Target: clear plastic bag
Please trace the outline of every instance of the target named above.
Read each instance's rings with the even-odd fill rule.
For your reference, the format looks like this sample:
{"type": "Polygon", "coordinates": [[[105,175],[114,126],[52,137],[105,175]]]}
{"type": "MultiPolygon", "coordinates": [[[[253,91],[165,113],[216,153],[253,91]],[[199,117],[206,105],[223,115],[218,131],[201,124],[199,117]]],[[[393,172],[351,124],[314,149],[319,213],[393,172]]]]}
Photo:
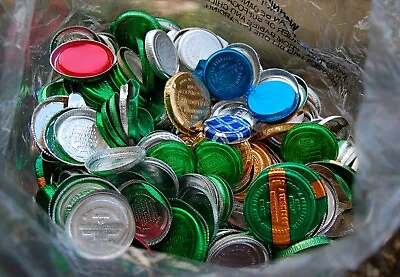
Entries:
{"type": "Polygon", "coordinates": [[[335,276],[346,270],[356,268],[362,260],[378,249],[399,225],[400,195],[397,161],[400,156],[400,148],[397,142],[400,112],[398,108],[400,101],[397,91],[400,82],[399,35],[398,31],[400,8],[397,0],[380,0],[331,0],[201,0],[197,1],[161,0],[156,1],[110,0],[80,0],[72,1],[44,0],[0,0],[0,112],[1,118],[0,139],[2,179],[0,186],[0,272],[2,276],[108,275],[157,274],[179,275],[188,274],[213,274],[239,276],[246,274],[313,276],[335,276]],[[280,67],[302,76],[314,90],[321,95],[327,114],[342,114],[352,122],[357,121],[355,129],[360,165],[356,183],[353,187],[355,198],[354,212],[356,233],[336,241],[332,245],[279,261],[273,264],[238,270],[233,270],[186,260],[164,254],[150,254],[133,249],[117,260],[102,262],[84,260],[77,255],[70,240],[32,200],[37,188],[33,167],[36,154],[29,131],[30,116],[36,104],[35,92],[53,77],[48,60],[50,39],[57,29],[72,25],[82,25],[98,30],[108,30],[108,24],[122,12],[131,9],[145,10],[155,15],[172,18],[184,27],[199,26],[208,28],[231,42],[244,42],[254,46],[260,54],[264,68],[280,67]]]}

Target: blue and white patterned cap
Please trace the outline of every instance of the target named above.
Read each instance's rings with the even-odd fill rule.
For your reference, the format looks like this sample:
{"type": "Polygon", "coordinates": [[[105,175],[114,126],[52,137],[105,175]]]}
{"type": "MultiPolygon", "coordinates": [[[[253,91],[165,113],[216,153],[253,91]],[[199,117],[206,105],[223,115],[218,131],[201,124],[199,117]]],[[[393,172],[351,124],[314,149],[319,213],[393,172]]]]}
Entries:
{"type": "Polygon", "coordinates": [[[242,118],[236,116],[228,115],[221,116],[215,116],[210,118],[204,122],[204,126],[203,131],[205,135],[208,140],[214,141],[226,144],[235,144],[240,143],[246,141],[250,137],[251,133],[251,126],[249,122],[242,118]]]}

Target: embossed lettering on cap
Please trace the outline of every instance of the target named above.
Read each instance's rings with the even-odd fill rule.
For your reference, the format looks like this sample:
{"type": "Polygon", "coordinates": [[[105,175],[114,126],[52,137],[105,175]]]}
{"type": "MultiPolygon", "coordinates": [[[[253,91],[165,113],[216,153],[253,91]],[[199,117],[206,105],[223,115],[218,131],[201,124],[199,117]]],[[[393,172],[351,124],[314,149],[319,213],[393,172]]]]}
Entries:
{"type": "Polygon", "coordinates": [[[286,245],[290,244],[290,234],[289,217],[287,196],[286,175],[285,170],[280,168],[276,168],[270,170],[268,174],[269,179],[270,201],[270,207],[272,228],[272,232],[273,240],[274,244],[279,245],[286,245]],[[270,178],[271,174],[275,174],[273,178],[270,178]]]}

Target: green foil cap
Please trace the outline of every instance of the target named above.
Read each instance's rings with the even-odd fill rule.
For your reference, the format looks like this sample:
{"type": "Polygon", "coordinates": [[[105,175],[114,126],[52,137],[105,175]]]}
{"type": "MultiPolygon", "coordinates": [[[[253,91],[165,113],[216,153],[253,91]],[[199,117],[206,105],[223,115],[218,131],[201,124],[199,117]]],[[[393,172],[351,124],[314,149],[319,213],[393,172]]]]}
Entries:
{"type": "Polygon", "coordinates": [[[40,103],[47,99],[48,97],[61,95],[68,95],[68,93],[65,87],[64,86],[64,82],[62,79],[50,83],[42,87],[37,93],[37,98],[39,103],[40,103]]]}
{"type": "Polygon", "coordinates": [[[106,130],[103,121],[102,114],[101,112],[97,112],[96,115],[96,125],[99,132],[99,133],[108,146],[112,148],[116,148],[117,147],[117,143],[114,140],[109,134],[106,130]]]}
{"type": "Polygon", "coordinates": [[[105,102],[102,107],[101,109],[101,113],[102,121],[103,122],[105,131],[106,131],[116,144],[119,147],[123,147],[127,146],[127,143],[119,136],[117,131],[113,125],[111,121],[111,119],[107,110],[107,103],[109,102],[105,102]]]}
{"type": "Polygon", "coordinates": [[[63,193],[64,189],[68,187],[71,183],[86,177],[90,177],[90,175],[78,174],[77,175],[73,175],[69,177],[63,181],[58,185],[50,202],[48,206],[48,213],[51,217],[52,215],[52,211],[56,203],[56,199],[57,199],[59,195],[63,193]]]}
{"type": "Polygon", "coordinates": [[[220,218],[220,225],[224,224],[228,219],[228,218],[231,214],[233,209],[233,193],[228,183],[222,178],[218,176],[214,175],[211,175],[207,176],[215,185],[220,195],[222,200],[223,208],[222,207],[223,212],[220,218]]]}
{"type": "Polygon", "coordinates": [[[75,175],[67,179],[58,187],[54,196],[51,202],[51,216],[56,223],[63,227],[66,221],[68,216],[72,210],[75,204],[77,204],[79,200],[83,198],[91,192],[98,190],[102,190],[106,189],[117,190],[111,183],[100,178],[88,175],[75,175]]]}
{"type": "Polygon", "coordinates": [[[170,229],[172,221],[172,214],[171,207],[166,197],[156,188],[146,181],[133,180],[122,185],[119,189],[122,195],[126,197],[132,209],[134,215],[136,227],[136,235],[147,242],[150,246],[159,243],[166,236],[170,229]]]}
{"type": "Polygon", "coordinates": [[[73,159],[66,153],[65,152],[60,145],[55,136],[54,126],[55,122],[59,115],[61,115],[63,111],[54,116],[50,121],[50,122],[46,128],[45,133],[45,135],[46,145],[52,156],[53,156],[58,160],[68,165],[77,166],[82,166],[83,164],[73,159]]]}
{"type": "Polygon", "coordinates": [[[236,149],[229,145],[223,144],[217,142],[209,141],[204,141],[197,145],[195,149],[195,153],[197,160],[197,173],[204,175],[216,175],[223,178],[230,186],[233,191],[235,190],[237,184],[242,177],[243,173],[243,163],[241,155],[236,149]]]}
{"type": "Polygon", "coordinates": [[[201,214],[205,220],[207,224],[209,231],[209,239],[212,240],[216,234],[219,228],[218,229],[219,224],[218,209],[217,205],[212,196],[204,187],[200,186],[189,186],[179,192],[179,198],[184,201],[201,214]]]}
{"type": "Polygon", "coordinates": [[[309,249],[321,246],[330,244],[332,242],[329,238],[321,236],[316,236],[318,237],[313,237],[300,242],[285,249],[280,251],[276,254],[277,258],[282,258],[290,256],[309,249]]]}
{"type": "Polygon", "coordinates": [[[120,46],[125,46],[137,52],[138,52],[137,44],[136,39],[138,38],[144,40],[147,33],[148,32],[154,29],[162,29],[162,27],[156,18],[146,13],[138,11],[127,11],[118,16],[115,21],[111,23],[110,28],[111,33],[114,35],[117,41],[120,46]]]}
{"type": "Polygon", "coordinates": [[[36,197],[35,199],[39,206],[41,207],[47,212],[51,200],[54,195],[55,191],[55,189],[54,187],[50,185],[47,185],[38,190],[36,197]]]}
{"type": "Polygon", "coordinates": [[[311,229],[310,231],[319,225],[324,219],[326,213],[328,209],[328,202],[325,185],[321,176],[316,172],[312,169],[304,165],[296,163],[282,163],[271,166],[271,168],[279,168],[290,169],[296,172],[308,180],[308,184],[313,191],[316,203],[316,212],[311,229]]]}
{"type": "Polygon", "coordinates": [[[119,105],[119,99],[117,102],[117,95],[115,95],[110,98],[106,104],[106,111],[109,116],[111,123],[113,127],[116,131],[118,136],[126,143],[128,142],[128,137],[123,128],[122,123],[120,118],[119,105]]]}
{"type": "Polygon", "coordinates": [[[243,211],[245,220],[252,234],[265,243],[281,246],[285,246],[303,240],[312,228],[316,214],[316,202],[314,194],[307,179],[292,169],[276,168],[268,168],[252,184],[245,198],[243,211]]]}
{"type": "Polygon", "coordinates": [[[110,81],[105,78],[99,79],[101,80],[85,83],[81,83],[80,88],[83,97],[86,103],[90,103],[93,108],[99,110],[106,101],[112,96],[116,93],[116,91],[110,81]]]}
{"type": "Polygon", "coordinates": [[[337,159],[339,147],[335,135],[324,126],[314,123],[302,123],[290,130],[286,135],[281,147],[282,155],[285,161],[290,162],[295,162],[305,164],[317,161],[327,160],[333,160],[337,159]]]}
{"type": "Polygon", "coordinates": [[[196,159],[190,147],[183,143],[175,141],[166,141],[160,143],[153,147],[148,150],[147,156],[151,157],[156,158],[165,162],[174,170],[175,174],[179,177],[189,173],[194,173],[196,166],[196,159]]]}
{"type": "Polygon", "coordinates": [[[123,72],[119,64],[117,62],[110,71],[109,70],[108,76],[111,81],[111,83],[115,90],[118,91],[122,85],[126,84],[129,80],[128,78],[123,72]]]}
{"type": "Polygon", "coordinates": [[[164,92],[165,82],[161,80],[157,80],[156,86],[155,90],[150,94],[152,95],[145,95],[145,98],[142,97],[139,101],[139,106],[140,106],[147,109],[151,114],[153,118],[155,123],[158,123],[161,119],[165,112],[166,112],[164,102],[164,92]]]}
{"type": "Polygon", "coordinates": [[[208,237],[208,230],[206,222],[199,213],[190,206],[184,202],[179,200],[171,200],[173,215],[173,221],[169,232],[163,241],[155,247],[155,250],[199,261],[204,261],[205,259],[209,242],[208,237]]]}
{"type": "Polygon", "coordinates": [[[322,165],[328,168],[334,173],[340,175],[342,178],[346,183],[351,190],[355,179],[355,171],[348,166],[334,160],[329,160],[331,161],[326,161],[318,162],[318,164],[322,165]]]}
{"type": "Polygon", "coordinates": [[[140,139],[140,134],[138,125],[139,123],[138,113],[139,103],[139,95],[141,86],[140,85],[137,81],[131,79],[127,84],[128,84],[128,97],[127,101],[128,105],[127,107],[128,117],[128,137],[131,139],[136,140],[137,143],[140,139]]]}
{"type": "Polygon", "coordinates": [[[344,193],[351,203],[352,201],[353,203],[353,198],[351,189],[350,188],[346,182],[344,180],[339,174],[334,174],[334,177],[335,175],[337,181],[341,188],[344,193]]]}
{"type": "Polygon", "coordinates": [[[170,19],[162,17],[156,17],[157,21],[161,24],[163,30],[166,32],[173,30],[179,31],[182,28],[174,21],[173,21],[170,19]]]}
{"type": "Polygon", "coordinates": [[[155,74],[148,61],[147,58],[145,50],[144,40],[139,38],[138,37],[137,41],[139,56],[140,57],[142,66],[143,84],[142,91],[148,94],[154,90],[155,86],[155,74]]]}
{"type": "Polygon", "coordinates": [[[140,107],[138,109],[138,124],[137,124],[139,136],[140,139],[139,140],[146,136],[152,132],[153,132],[155,127],[153,118],[150,112],[144,108],[140,107]]]}
{"type": "Polygon", "coordinates": [[[48,184],[47,183],[45,176],[44,163],[43,158],[39,155],[36,160],[35,163],[35,171],[37,182],[39,189],[44,187],[48,184]]]}

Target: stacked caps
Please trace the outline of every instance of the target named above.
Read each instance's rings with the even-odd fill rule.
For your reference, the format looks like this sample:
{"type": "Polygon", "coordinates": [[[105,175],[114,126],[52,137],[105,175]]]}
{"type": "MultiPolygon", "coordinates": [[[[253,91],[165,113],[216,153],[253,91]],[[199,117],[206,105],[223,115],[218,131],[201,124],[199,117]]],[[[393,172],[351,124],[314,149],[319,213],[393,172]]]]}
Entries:
{"type": "Polygon", "coordinates": [[[111,22],[110,32],[96,32],[81,26],[69,27],[58,32],[50,43],[50,62],[57,76],[52,82],[43,86],[37,93],[38,104],[31,118],[31,132],[39,153],[35,166],[39,190],[35,200],[73,240],[82,256],[94,259],[109,259],[117,257],[131,247],[151,249],[191,259],[233,267],[242,267],[268,263],[272,260],[289,256],[310,248],[329,244],[332,240],[352,232],[352,186],[358,163],[349,123],[341,116],[323,117],[323,106],[318,96],[303,79],[281,68],[263,69],[256,51],[248,45],[241,43],[229,43],[209,30],[198,28],[181,29],[174,21],[137,11],[127,11],[111,22]]]}

